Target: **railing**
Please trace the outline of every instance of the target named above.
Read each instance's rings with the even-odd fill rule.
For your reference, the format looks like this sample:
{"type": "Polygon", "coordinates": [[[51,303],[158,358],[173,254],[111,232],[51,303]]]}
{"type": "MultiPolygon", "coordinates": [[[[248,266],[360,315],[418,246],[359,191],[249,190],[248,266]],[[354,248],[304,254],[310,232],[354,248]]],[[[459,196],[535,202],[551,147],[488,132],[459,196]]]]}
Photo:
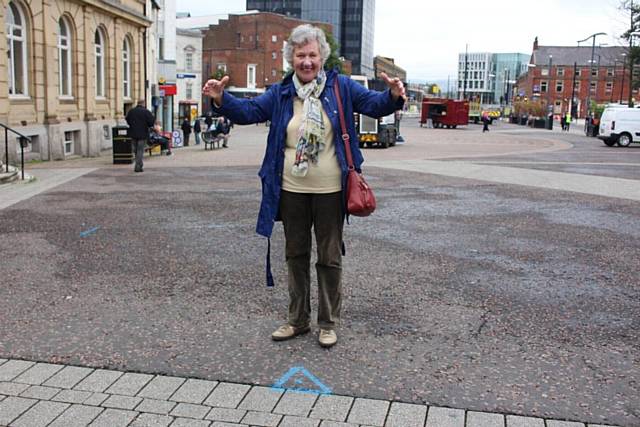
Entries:
{"type": "Polygon", "coordinates": [[[8,132],[10,131],[19,136],[20,137],[21,159],[21,177],[23,181],[25,179],[24,174],[24,150],[27,144],[31,142],[30,138],[20,133],[4,124],[0,123],[0,127],[4,128],[5,132],[5,154],[6,172],[9,173],[9,162],[8,139],[8,132]]]}

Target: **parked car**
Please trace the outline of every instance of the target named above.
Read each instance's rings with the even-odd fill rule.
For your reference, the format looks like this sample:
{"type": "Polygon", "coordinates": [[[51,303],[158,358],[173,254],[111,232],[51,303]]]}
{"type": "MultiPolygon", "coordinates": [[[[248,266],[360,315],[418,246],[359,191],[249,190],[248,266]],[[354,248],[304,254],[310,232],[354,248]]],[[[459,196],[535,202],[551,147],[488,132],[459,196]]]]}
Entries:
{"type": "Polygon", "coordinates": [[[598,138],[604,141],[605,144],[610,147],[616,144],[621,147],[626,147],[635,142],[640,143],[640,109],[634,108],[621,108],[617,106],[606,107],[600,119],[599,133],[598,138]]]}

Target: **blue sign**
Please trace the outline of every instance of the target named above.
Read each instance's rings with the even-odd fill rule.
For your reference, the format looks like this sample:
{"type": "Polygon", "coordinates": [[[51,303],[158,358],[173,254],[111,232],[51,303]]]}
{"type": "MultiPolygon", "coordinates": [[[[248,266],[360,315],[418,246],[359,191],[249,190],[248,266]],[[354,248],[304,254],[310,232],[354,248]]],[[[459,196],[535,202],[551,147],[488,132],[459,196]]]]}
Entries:
{"type": "Polygon", "coordinates": [[[300,392],[320,394],[331,394],[332,392],[330,388],[325,385],[316,377],[303,367],[299,366],[300,367],[293,367],[272,386],[272,388],[280,390],[290,390],[300,392]],[[287,386],[291,379],[294,384],[287,386]],[[304,383],[308,383],[311,387],[307,386],[305,388],[304,383]]]}
{"type": "Polygon", "coordinates": [[[194,74],[189,74],[179,73],[181,74],[177,74],[176,76],[178,79],[191,78],[196,78],[196,75],[194,74]]]}

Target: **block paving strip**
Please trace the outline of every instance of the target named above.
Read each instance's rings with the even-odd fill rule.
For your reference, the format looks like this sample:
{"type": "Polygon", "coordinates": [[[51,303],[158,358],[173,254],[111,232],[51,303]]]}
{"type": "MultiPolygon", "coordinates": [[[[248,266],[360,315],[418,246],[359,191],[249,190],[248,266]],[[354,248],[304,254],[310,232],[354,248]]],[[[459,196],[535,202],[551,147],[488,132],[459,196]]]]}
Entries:
{"type": "Polygon", "coordinates": [[[346,396],[325,395],[266,387],[204,380],[58,365],[0,358],[0,426],[19,427],[117,427],[121,426],[222,427],[240,426],[307,427],[514,427],[616,427],[595,424],[472,411],[346,396]]]}

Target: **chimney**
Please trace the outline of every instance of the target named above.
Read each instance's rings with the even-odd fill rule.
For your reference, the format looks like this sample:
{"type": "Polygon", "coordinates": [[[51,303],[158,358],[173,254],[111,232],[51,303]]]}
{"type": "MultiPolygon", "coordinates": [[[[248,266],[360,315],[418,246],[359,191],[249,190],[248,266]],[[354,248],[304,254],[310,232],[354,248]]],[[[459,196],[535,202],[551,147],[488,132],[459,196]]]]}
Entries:
{"type": "Polygon", "coordinates": [[[538,50],[538,38],[536,35],[533,45],[533,49],[534,51],[538,50]]]}

